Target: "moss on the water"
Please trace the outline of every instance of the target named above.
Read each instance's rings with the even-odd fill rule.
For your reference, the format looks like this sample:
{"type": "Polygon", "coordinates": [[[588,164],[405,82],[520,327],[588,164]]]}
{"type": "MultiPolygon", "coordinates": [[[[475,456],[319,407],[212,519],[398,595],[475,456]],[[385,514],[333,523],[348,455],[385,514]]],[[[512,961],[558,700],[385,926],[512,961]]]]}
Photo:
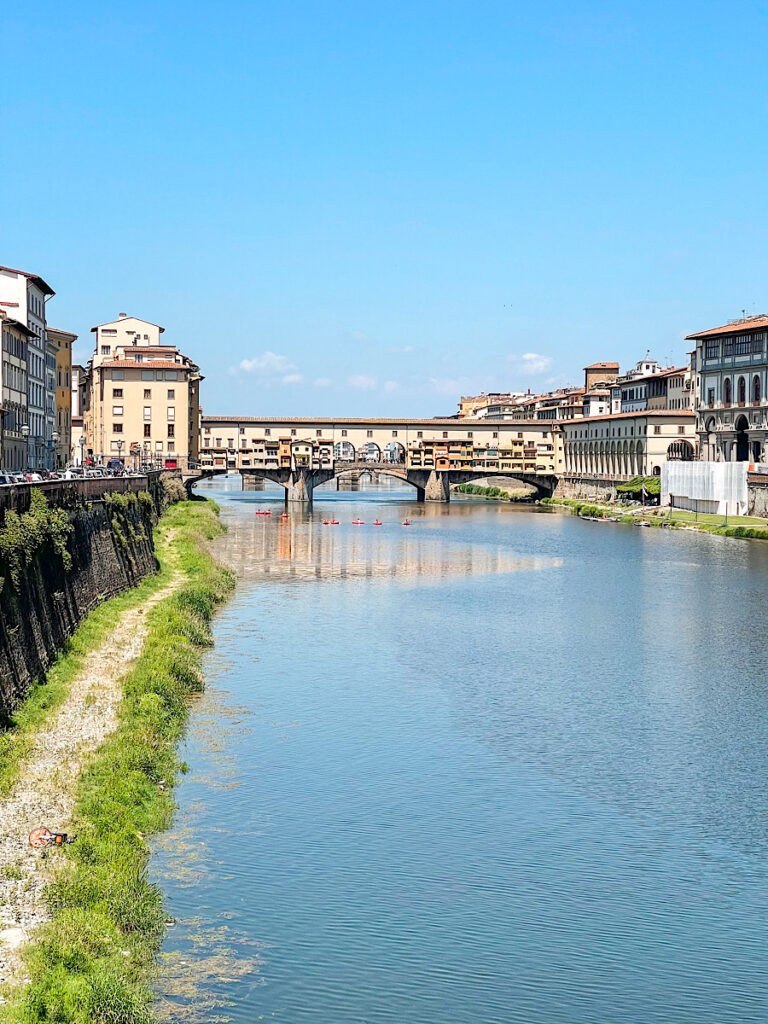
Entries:
{"type": "Polygon", "coordinates": [[[214,561],[205,543],[222,531],[215,505],[194,500],[173,505],[162,518],[160,530],[170,539],[168,553],[183,578],[182,586],[148,612],[149,633],[141,655],[126,677],[118,728],[106,741],[80,781],[73,830],[78,833],[78,842],[66,849],[66,859],[46,894],[52,917],[25,953],[30,982],[4,1006],[1,1019],[16,1024],[146,1024],[154,1020],[151,981],[166,919],[162,896],[146,875],[149,852],[145,837],[168,827],[174,808],[173,788],[182,767],[176,748],[186,724],[189,696],[202,687],[201,657],[211,640],[210,621],[214,608],[227,597],[233,586],[233,575],[214,561]]]}

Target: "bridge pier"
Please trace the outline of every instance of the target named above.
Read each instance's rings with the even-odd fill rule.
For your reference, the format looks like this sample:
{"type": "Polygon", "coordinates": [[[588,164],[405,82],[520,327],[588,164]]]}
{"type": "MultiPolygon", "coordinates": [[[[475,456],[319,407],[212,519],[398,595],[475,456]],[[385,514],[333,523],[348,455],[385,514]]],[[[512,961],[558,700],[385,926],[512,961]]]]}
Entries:
{"type": "Polygon", "coordinates": [[[450,481],[448,473],[436,470],[432,470],[430,473],[424,489],[424,498],[419,497],[419,500],[424,500],[428,502],[437,502],[446,503],[450,501],[450,481]]]}
{"type": "Polygon", "coordinates": [[[311,470],[302,468],[291,470],[286,480],[281,482],[285,488],[285,502],[295,502],[308,505],[312,503],[314,488],[328,481],[333,478],[333,470],[311,470]]]}

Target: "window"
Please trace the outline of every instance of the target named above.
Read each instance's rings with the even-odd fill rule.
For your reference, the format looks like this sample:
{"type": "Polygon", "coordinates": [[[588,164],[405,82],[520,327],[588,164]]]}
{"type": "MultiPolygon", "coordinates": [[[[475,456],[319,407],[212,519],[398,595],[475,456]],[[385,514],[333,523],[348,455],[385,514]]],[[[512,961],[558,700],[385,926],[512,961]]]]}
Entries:
{"type": "Polygon", "coordinates": [[[112,411],[113,416],[123,416],[123,405],[114,405],[112,411]]]}
{"type": "Polygon", "coordinates": [[[121,381],[125,379],[125,371],[121,369],[113,369],[111,374],[112,380],[121,380],[121,381]]]}
{"type": "Polygon", "coordinates": [[[112,423],[112,433],[123,433],[123,423],[112,423]]]}
{"type": "Polygon", "coordinates": [[[685,429],[684,425],[679,425],[678,428],[678,434],[682,435],[685,433],[685,429]]]}
{"type": "Polygon", "coordinates": [[[143,396],[145,400],[150,399],[151,399],[151,389],[147,388],[143,390],[143,396]]]}
{"type": "Polygon", "coordinates": [[[143,436],[148,439],[151,435],[151,423],[145,423],[144,425],[143,436]]]}
{"type": "Polygon", "coordinates": [[[743,376],[738,379],[737,391],[739,404],[746,404],[746,382],[743,376]]]}
{"type": "Polygon", "coordinates": [[[151,381],[155,378],[152,370],[141,370],[141,379],[144,381],[151,381]]]}
{"type": "Polygon", "coordinates": [[[718,341],[710,340],[706,342],[705,357],[708,360],[714,360],[719,358],[720,346],[718,341]]]}
{"type": "Polygon", "coordinates": [[[322,437],[322,431],[321,429],[317,429],[316,432],[316,437],[322,437]]]}
{"type": "Polygon", "coordinates": [[[119,398],[123,398],[123,388],[113,388],[112,395],[113,399],[119,398]]]}
{"type": "Polygon", "coordinates": [[[520,439],[524,438],[523,437],[522,431],[517,433],[517,438],[520,439]]]}
{"type": "Polygon", "coordinates": [[[271,428],[265,428],[265,436],[271,436],[271,428]]]}
{"type": "MultiPolygon", "coordinates": [[[[239,432],[241,435],[245,433],[245,429],[244,427],[240,427],[239,430],[239,432]]],[[[171,419],[174,417],[169,414],[169,419],[171,419]]]]}
{"type": "Polygon", "coordinates": [[[346,437],[348,436],[348,432],[347,429],[342,429],[341,434],[342,437],[346,437]]]}
{"type": "Polygon", "coordinates": [[[107,345],[102,345],[101,348],[101,354],[104,355],[110,355],[111,353],[111,346],[107,345]]]}
{"type": "Polygon", "coordinates": [[[726,378],[723,383],[723,400],[726,405],[730,405],[732,401],[732,389],[731,382],[730,378],[726,378]]]}
{"type": "Polygon", "coordinates": [[[467,433],[467,437],[471,439],[472,437],[473,439],[473,431],[468,431],[467,433]]]}
{"type": "MultiPolygon", "coordinates": [[[[171,400],[175,399],[175,389],[172,388],[167,390],[167,397],[170,401],[171,400]]],[[[241,432],[243,432],[245,428],[241,428],[241,432]]]]}
{"type": "Polygon", "coordinates": [[[494,439],[497,439],[498,437],[498,432],[494,431],[492,435],[494,439]]]}
{"type": "Polygon", "coordinates": [[[735,346],[736,355],[742,355],[749,354],[752,348],[752,339],[748,336],[737,338],[735,346]]]}
{"type": "Polygon", "coordinates": [[[417,438],[423,438],[423,431],[419,430],[418,432],[417,430],[417,438]]]}
{"type": "Polygon", "coordinates": [[[755,375],[753,379],[752,388],[752,401],[756,404],[761,401],[761,383],[759,375],[755,375]]]}
{"type": "Polygon", "coordinates": [[[155,446],[156,451],[162,451],[163,449],[163,442],[161,441],[156,441],[155,446]]]}
{"type": "Polygon", "coordinates": [[[116,336],[117,334],[116,329],[102,329],[101,333],[103,337],[104,336],[116,336]]]}
{"type": "Polygon", "coordinates": [[[373,431],[369,429],[369,430],[366,431],[366,435],[368,438],[372,438],[373,436],[373,431]]]}
{"type": "Polygon", "coordinates": [[[175,442],[173,441],[168,441],[167,446],[168,453],[169,452],[174,452],[175,450],[175,442]]]}
{"type": "Polygon", "coordinates": [[[173,423],[169,423],[167,427],[167,436],[170,438],[175,437],[175,426],[173,423]]]}
{"type": "Polygon", "coordinates": [[[714,388],[710,388],[707,392],[707,402],[711,408],[714,404],[714,399],[715,393],[714,388]]]}
{"type": "Polygon", "coordinates": [[[143,417],[145,421],[151,420],[151,407],[144,406],[143,411],[143,417]]]}
{"type": "MultiPolygon", "coordinates": [[[[167,418],[170,422],[175,420],[175,406],[169,406],[167,410],[167,418]]],[[[241,433],[244,433],[244,430],[241,430],[241,433]]]]}
{"type": "Polygon", "coordinates": [[[220,437],[216,437],[215,440],[215,447],[217,448],[221,448],[222,444],[222,440],[220,437]]]}
{"type": "Polygon", "coordinates": [[[447,431],[443,431],[442,433],[442,437],[445,439],[449,438],[448,437],[448,433],[447,431]]]}
{"type": "Polygon", "coordinates": [[[661,433],[661,426],[657,424],[658,425],[654,425],[654,434],[657,435],[661,433]]]}
{"type": "Polygon", "coordinates": [[[178,378],[178,371],[165,371],[165,381],[176,381],[178,378]]]}
{"type": "Polygon", "coordinates": [[[228,448],[230,449],[234,449],[235,445],[234,444],[234,438],[229,437],[231,438],[228,438],[228,448]]]}
{"type": "Polygon", "coordinates": [[[398,432],[395,428],[393,431],[392,429],[392,436],[393,438],[398,436],[398,432]]]}
{"type": "Polygon", "coordinates": [[[296,436],[296,428],[291,428],[291,436],[296,436]]]}
{"type": "Polygon", "coordinates": [[[210,434],[210,427],[206,426],[205,428],[204,426],[204,433],[206,434],[210,434]]]}

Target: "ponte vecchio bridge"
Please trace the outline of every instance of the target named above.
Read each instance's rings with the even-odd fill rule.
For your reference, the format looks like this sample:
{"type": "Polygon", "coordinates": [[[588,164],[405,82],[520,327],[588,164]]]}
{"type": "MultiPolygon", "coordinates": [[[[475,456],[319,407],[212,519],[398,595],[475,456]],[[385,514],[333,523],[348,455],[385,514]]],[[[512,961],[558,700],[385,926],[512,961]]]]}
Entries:
{"type": "Polygon", "coordinates": [[[545,421],[494,421],[447,419],[368,419],[220,417],[204,416],[201,423],[200,458],[202,470],[240,471],[246,490],[250,481],[260,477],[283,485],[288,501],[310,502],[315,488],[347,473],[369,471],[398,478],[415,487],[419,500],[448,502],[451,485],[492,476],[508,477],[532,486],[540,495],[552,495],[563,467],[561,436],[545,421]]]}

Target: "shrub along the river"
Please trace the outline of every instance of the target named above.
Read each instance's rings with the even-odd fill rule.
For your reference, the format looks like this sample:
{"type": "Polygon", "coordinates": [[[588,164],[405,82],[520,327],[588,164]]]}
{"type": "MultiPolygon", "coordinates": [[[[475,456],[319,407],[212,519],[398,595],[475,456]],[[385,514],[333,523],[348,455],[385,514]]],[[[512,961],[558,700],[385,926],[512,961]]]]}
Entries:
{"type": "Polygon", "coordinates": [[[73,1024],[146,1024],[153,1019],[150,979],[165,923],[162,893],[147,877],[148,848],[144,837],[168,827],[174,808],[173,787],[182,767],[176,749],[188,715],[188,697],[202,688],[201,651],[211,643],[210,620],[214,607],[226,598],[234,584],[232,574],[212,560],[205,543],[221,531],[216,508],[211,502],[187,502],[175,505],[164,515],[163,526],[173,532],[172,555],[185,579],[180,588],[148,612],[149,633],[141,655],[125,679],[118,728],[104,744],[80,781],[72,830],[78,833],[77,842],[66,849],[66,860],[46,893],[52,917],[25,955],[30,982],[3,1012],[3,1020],[27,1024],[54,1022],[73,1024]]]}

